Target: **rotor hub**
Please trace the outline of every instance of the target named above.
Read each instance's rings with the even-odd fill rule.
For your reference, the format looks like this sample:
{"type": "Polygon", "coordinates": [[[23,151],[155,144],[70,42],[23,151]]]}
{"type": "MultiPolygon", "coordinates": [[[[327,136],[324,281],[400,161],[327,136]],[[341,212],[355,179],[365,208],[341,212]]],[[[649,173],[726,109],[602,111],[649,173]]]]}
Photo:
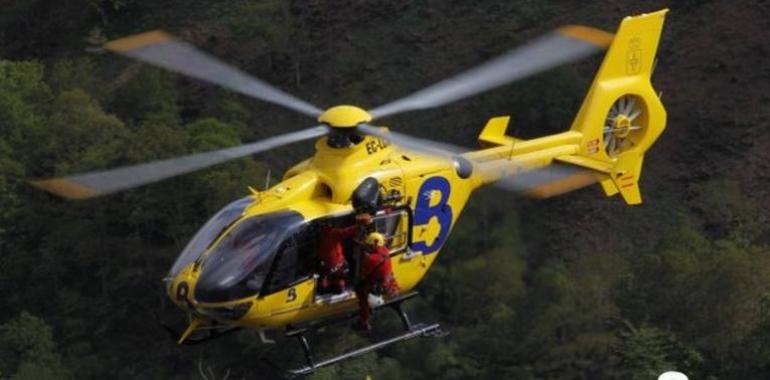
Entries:
{"type": "Polygon", "coordinates": [[[372,116],[366,111],[358,107],[347,105],[341,105],[339,106],[331,107],[322,113],[317,120],[322,123],[326,124],[333,128],[353,128],[362,123],[367,123],[372,120],[372,116]]]}
{"type": "Polygon", "coordinates": [[[628,116],[621,114],[616,117],[612,123],[613,127],[613,134],[619,138],[623,138],[627,137],[631,130],[632,120],[628,116]]]}
{"type": "Polygon", "coordinates": [[[643,101],[637,96],[627,94],[617,99],[613,104],[607,115],[603,131],[604,150],[609,157],[616,157],[623,152],[635,146],[643,132],[645,124],[644,107],[643,101]]]}

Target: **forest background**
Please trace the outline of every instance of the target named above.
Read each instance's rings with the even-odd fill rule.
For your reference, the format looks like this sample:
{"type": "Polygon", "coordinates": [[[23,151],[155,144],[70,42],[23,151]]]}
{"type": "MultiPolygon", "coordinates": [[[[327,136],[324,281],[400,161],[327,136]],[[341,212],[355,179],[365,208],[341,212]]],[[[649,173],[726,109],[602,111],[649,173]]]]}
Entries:
{"type": "MultiPolygon", "coordinates": [[[[614,31],[623,16],[670,7],[653,80],[669,112],[668,128],[647,156],[641,183],[644,205],[627,208],[619,198],[605,198],[597,185],[548,200],[530,200],[493,189],[480,191],[471,201],[433,269],[419,288],[423,295],[415,308],[421,319],[440,321],[452,334],[440,340],[417,340],[316,373],[311,379],[607,379],[652,379],[665,370],[678,369],[694,379],[770,379],[770,213],[770,3],[761,0],[601,1],[276,0],[186,1],[160,0],[4,0],[0,6],[0,379],[133,378],[201,378],[200,369],[219,378],[272,378],[276,375],[258,359],[265,356],[284,362],[298,361],[300,350],[291,343],[263,346],[254,332],[245,331],[200,347],[177,346],[155,321],[182,323],[185,316],[166,300],[161,281],[189,237],[215,210],[246,193],[249,185],[262,189],[267,174],[275,182],[286,168],[312,153],[312,144],[300,144],[131,191],[88,201],[65,201],[30,187],[27,180],[145,161],[234,145],[309,126],[307,118],[98,50],[105,41],[160,27],[283,89],[322,107],[348,102],[372,108],[479,63],[563,24],[584,24],[614,31]]],[[[596,57],[437,110],[408,113],[385,121],[397,130],[470,147],[488,117],[510,114],[517,136],[534,137],[567,129],[601,60],[596,57]]],[[[361,337],[341,330],[317,342],[327,354],[361,343],[361,337]]],[[[396,324],[385,313],[376,320],[382,329],[396,324]]]]}

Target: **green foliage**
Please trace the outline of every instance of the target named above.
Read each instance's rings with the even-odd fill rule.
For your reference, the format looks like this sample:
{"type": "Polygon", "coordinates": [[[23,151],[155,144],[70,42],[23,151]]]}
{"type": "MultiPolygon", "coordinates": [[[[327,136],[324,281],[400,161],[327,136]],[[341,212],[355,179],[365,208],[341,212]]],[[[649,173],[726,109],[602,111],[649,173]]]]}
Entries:
{"type": "Polygon", "coordinates": [[[63,59],[56,62],[50,70],[48,82],[53,90],[60,92],[76,89],[80,89],[97,97],[102,94],[102,85],[97,75],[97,66],[93,59],[89,57],[82,57],[74,59],[63,59]]]}
{"type": "Polygon", "coordinates": [[[290,2],[286,0],[269,0],[257,2],[245,2],[237,6],[237,18],[233,20],[230,26],[231,30],[235,33],[236,38],[249,39],[253,40],[255,38],[264,40],[272,50],[286,49],[291,47],[290,38],[293,28],[291,14],[289,11],[290,2]]]}
{"type": "MultiPolygon", "coordinates": [[[[263,165],[258,164],[249,159],[243,159],[225,164],[215,169],[195,174],[195,185],[205,196],[205,203],[210,210],[230,201],[243,192],[250,185],[256,185],[263,180],[266,170],[263,165]]],[[[190,136],[189,147],[194,151],[205,151],[224,148],[242,143],[239,133],[239,128],[233,126],[214,119],[209,118],[196,121],[187,125],[186,130],[190,136]]]]}
{"type": "Polygon", "coordinates": [[[49,95],[48,86],[42,82],[44,68],[42,64],[32,61],[15,62],[7,61],[0,61],[0,84],[5,92],[11,93],[15,96],[28,101],[35,101],[46,100],[49,95]]]}
{"type": "Polygon", "coordinates": [[[43,75],[43,65],[33,61],[20,62],[0,61],[0,139],[11,147],[25,154],[32,146],[26,145],[37,130],[42,122],[40,114],[44,111],[51,98],[51,94],[47,85],[42,81],[43,75]]]}
{"type": "Polygon", "coordinates": [[[9,379],[33,379],[50,378],[65,379],[70,377],[69,372],[62,367],[60,358],[56,351],[51,329],[44,321],[26,312],[22,312],[14,319],[0,325],[0,371],[13,374],[9,379]]]}
{"type": "Polygon", "coordinates": [[[524,286],[522,280],[525,265],[522,260],[513,256],[505,250],[501,249],[487,253],[483,256],[461,262],[451,267],[446,275],[451,279],[462,278],[464,285],[447,287],[437,302],[445,308],[453,312],[446,317],[450,321],[473,325],[487,321],[490,317],[494,318],[497,314],[510,312],[510,307],[524,293],[524,286]],[[477,296],[484,293],[484,299],[477,296]],[[491,297],[496,302],[488,302],[491,297]]]}
{"type": "MultiPolygon", "coordinates": [[[[14,222],[22,211],[20,200],[16,193],[17,189],[16,183],[8,178],[5,174],[0,174],[0,252],[9,252],[12,246],[11,238],[14,236],[14,222]]],[[[0,264],[5,258],[0,258],[0,264]]],[[[2,145],[0,145],[0,149],[3,149],[2,145]]],[[[0,265],[0,270],[4,268],[0,265]]]]}
{"type": "Polygon", "coordinates": [[[238,99],[234,94],[220,89],[214,96],[206,99],[202,113],[204,117],[214,118],[238,128],[242,137],[250,136],[248,124],[251,116],[249,111],[238,99]]]}
{"type": "Polygon", "coordinates": [[[627,323],[628,330],[619,332],[619,341],[615,349],[615,354],[618,359],[617,365],[622,377],[633,380],[641,380],[655,378],[664,372],[674,370],[686,373],[691,377],[695,377],[695,372],[703,362],[703,358],[700,353],[693,348],[682,343],[671,333],[652,327],[643,327],[636,328],[627,323]]]}
{"type": "Polygon", "coordinates": [[[47,124],[47,129],[57,131],[57,135],[44,134],[38,144],[38,162],[43,171],[53,168],[52,173],[45,174],[66,174],[91,170],[104,167],[114,163],[122,156],[122,149],[128,137],[128,131],[124,126],[122,122],[112,115],[105,114],[97,103],[87,94],[81,90],[76,89],[62,92],[57,96],[52,105],[51,114],[47,124]]]}
{"type": "Polygon", "coordinates": [[[753,200],[745,196],[740,184],[733,180],[719,179],[714,179],[703,183],[695,184],[690,188],[694,196],[695,211],[699,217],[707,236],[717,239],[722,239],[729,237],[737,241],[742,241],[747,244],[757,238],[767,223],[767,217],[753,200]]]}
{"type": "Polygon", "coordinates": [[[114,109],[116,114],[130,125],[139,125],[143,122],[154,122],[169,126],[177,125],[179,121],[178,93],[173,75],[159,69],[148,67],[142,67],[138,72],[132,75],[131,79],[127,81],[115,91],[109,104],[109,109],[114,109]]]}

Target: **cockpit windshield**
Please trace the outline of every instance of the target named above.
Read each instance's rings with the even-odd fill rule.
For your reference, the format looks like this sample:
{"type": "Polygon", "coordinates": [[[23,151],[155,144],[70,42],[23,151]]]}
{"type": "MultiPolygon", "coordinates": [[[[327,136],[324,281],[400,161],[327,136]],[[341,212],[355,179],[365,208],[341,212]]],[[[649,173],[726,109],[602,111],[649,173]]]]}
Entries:
{"type": "Polygon", "coordinates": [[[303,223],[303,218],[299,213],[292,211],[281,211],[247,218],[241,221],[218,242],[202,263],[202,273],[196,285],[195,298],[203,302],[221,302],[256,295],[260,290],[269,273],[272,262],[279,249],[303,223]]]}
{"type": "Polygon", "coordinates": [[[176,260],[169,273],[170,278],[176,277],[180,271],[198,258],[224,230],[241,216],[246,207],[254,201],[253,196],[247,196],[231,203],[225,207],[216,214],[196,233],[176,260]]]}

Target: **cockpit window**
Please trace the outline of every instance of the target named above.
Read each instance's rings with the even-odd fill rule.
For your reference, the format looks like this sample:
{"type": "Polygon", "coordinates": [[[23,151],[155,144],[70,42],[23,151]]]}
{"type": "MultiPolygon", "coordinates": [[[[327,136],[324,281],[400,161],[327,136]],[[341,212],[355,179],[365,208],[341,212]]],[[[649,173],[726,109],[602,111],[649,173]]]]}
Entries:
{"type": "Polygon", "coordinates": [[[259,292],[269,272],[273,260],[278,250],[284,243],[303,224],[303,217],[298,213],[291,210],[249,217],[241,221],[218,242],[202,263],[202,273],[196,285],[195,298],[203,302],[222,302],[255,295],[259,292]]]}
{"type": "Polygon", "coordinates": [[[225,207],[212,217],[193,237],[179,256],[169,272],[169,277],[176,277],[180,271],[194,261],[203,254],[206,250],[222,232],[242,215],[246,207],[254,201],[253,196],[247,196],[231,203],[225,207]]]}

